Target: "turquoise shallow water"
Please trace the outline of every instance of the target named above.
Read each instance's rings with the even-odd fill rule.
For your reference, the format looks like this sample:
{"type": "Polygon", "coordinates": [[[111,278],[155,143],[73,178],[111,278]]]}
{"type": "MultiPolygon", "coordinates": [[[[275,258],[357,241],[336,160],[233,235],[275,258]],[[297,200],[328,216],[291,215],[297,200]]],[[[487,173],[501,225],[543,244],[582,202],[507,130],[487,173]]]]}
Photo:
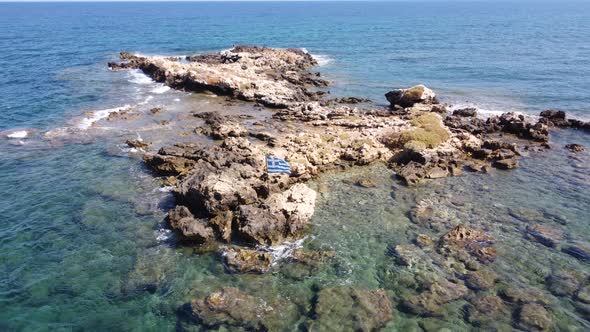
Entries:
{"type": "MultiPolygon", "coordinates": [[[[319,69],[334,81],[333,94],[366,96],[382,104],[384,92],[393,87],[425,82],[451,103],[473,103],[488,111],[515,110],[532,113],[548,108],[559,108],[588,119],[590,62],[590,6],[587,2],[521,3],[403,3],[291,3],[12,4],[0,3],[0,131],[26,127],[32,137],[20,140],[0,138],[0,307],[0,330],[173,330],[188,327],[178,310],[187,301],[229,284],[260,296],[288,298],[299,307],[300,317],[292,329],[303,328],[316,289],[336,285],[387,289],[395,300],[406,288],[395,281],[399,269],[388,254],[390,246],[411,242],[418,232],[438,237],[442,230],[417,228],[407,217],[411,207],[427,198],[461,196],[463,207],[441,203],[450,220],[484,228],[498,239],[499,258],[492,268],[510,282],[537,288],[554,298],[552,306],[560,330],[588,329],[588,322],[567,296],[553,296],[544,279],[562,269],[590,272],[588,265],[566,254],[523,239],[522,230],[526,224],[510,216],[509,209],[547,210],[566,217],[567,224],[549,224],[566,232],[572,240],[590,241],[588,198],[589,175],[587,154],[573,160],[561,147],[575,141],[590,146],[589,136],[571,130],[553,134],[554,148],[542,156],[532,156],[515,172],[444,179],[418,190],[403,189],[383,167],[356,170],[382,184],[376,189],[354,188],[341,181],[356,174],[328,174],[312,184],[329,188],[320,198],[306,247],[337,250],[336,261],[308,275],[287,266],[264,277],[227,275],[215,254],[200,254],[171,240],[159,240],[162,218],[172,202],[137,160],[120,153],[119,144],[138,133],[115,129],[97,137],[81,132],[76,144],[45,144],[36,135],[57,128],[79,125],[83,111],[131,105],[162,105],[180,112],[206,105],[182,93],[163,91],[134,73],[110,73],[105,64],[123,50],[152,54],[182,54],[223,49],[239,43],[284,47],[304,47],[324,61],[319,69]]],[[[441,321],[412,315],[396,307],[394,318],[387,330],[424,328],[424,320],[437,327],[466,330],[475,328],[464,321],[461,307],[441,321]]]]}

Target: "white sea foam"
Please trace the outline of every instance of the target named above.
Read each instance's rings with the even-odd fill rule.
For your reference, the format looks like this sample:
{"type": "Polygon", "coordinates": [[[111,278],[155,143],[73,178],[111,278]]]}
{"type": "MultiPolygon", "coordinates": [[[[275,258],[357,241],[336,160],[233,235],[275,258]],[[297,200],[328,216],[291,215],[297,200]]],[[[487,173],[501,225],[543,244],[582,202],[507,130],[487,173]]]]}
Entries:
{"type": "Polygon", "coordinates": [[[130,83],[141,84],[149,84],[153,83],[152,79],[139,70],[132,70],[128,72],[130,77],[128,80],[130,83]]]}
{"type": "Polygon", "coordinates": [[[25,130],[18,130],[20,131],[15,131],[6,135],[6,137],[11,138],[25,138],[28,136],[28,132],[25,130]]]}
{"type": "Polygon", "coordinates": [[[485,105],[481,105],[473,103],[458,103],[451,106],[451,112],[455,110],[467,108],[475,108],[480,116],[484,118],[487,118],[494,115],[500,115],[507,112],[513,112],[519,114],[524,114],[516,109],[492,109],[492,107],[485,105]]]}
{"type": "Polygon", "coordinates": [[[311,53],[305,48],[300,48],[304,53],[309,54],[317,61],[319,66],[323,66],[327,65],[332,62],[333,62],[333,58],[329,57],[331,56],[320,54],[315,54],[311,53]]]}
{"type": "Polygon", "coordinates": [[[163,192],[170,192],[175,188],[172,186],[166,186],[158,188],[158,191],[163,192]]]}
{"type": "Polygon", "coordinates": [[[145,105],[149,103],[154,97],[150,95],[148,95],[143,101],[138,103],[138,105],[145,105]]]}
{"type": "Polygon", "coordinates": [[[163,85],[161,85],[151,90],[152,93],[161,94],[162,94],[170,90],[170,87],[163,85]]]}
{"type": "Polygon", "coordinates": [[[319,66],[324,66],[330,64],[332,61],[333,63],[333,58],[327,55],[316,54],[312,54],[312,57],[317,61],[319,66]]]}
{"type": "Polygon", "coordinates": [[[185,55],[171,55],[153,54],[147,54],[135,52],[133,54],[139,57],[152,58],[184,58],[187,56],[185,55]]]}
{"type": "Polygon", "coordinates": [[[263,251],[270,253],[273,257],[273,265],[276,265],[278,262],[291,256],[296,249],[300,249],[303,245],[303,244],[307,237],[303,238],[293,242],[285,242],[280,245],[272,247],[264,246],[259,246],[258,248],[263,251]]]}
{"type": "Polygon", "coordinates": [[[108,117],[112,113],[118,112],[129,109],[131,105],[126,105],[122,107],[87,112],[88,116],[83,118],[77,123],[76,128],[83,130],[89,129],[93,124],[100,120],[108,117]]]}
{"type": "Polygon", "coordinates": [[[161,228],[163,229],[158,229],[156,232],[156,240],[159,241],[165,241],[169,239],[172,235],[173,234],[171,230],[169,229],[165,229],[161,228]]]}

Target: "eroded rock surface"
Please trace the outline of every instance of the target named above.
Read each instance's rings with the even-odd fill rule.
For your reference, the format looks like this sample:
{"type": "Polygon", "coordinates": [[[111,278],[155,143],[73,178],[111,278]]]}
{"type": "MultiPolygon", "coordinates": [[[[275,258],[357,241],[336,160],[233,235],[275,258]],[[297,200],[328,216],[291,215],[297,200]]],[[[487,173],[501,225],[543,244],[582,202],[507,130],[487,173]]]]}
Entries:
{"type": "Polygon", "coordinates": [[[310,90],[309,87],[323,86],[328,83],[317,76],[306,72],[318,63],[310,54],[298,49],[279,49],[251,46],[237,46],[217,54],[189,56],[187,62],[180,62],[178,58],[150,57],[144,57],[125,53],[121,53],[121,59],[127,61],[120,63],[109,63],[110,69],[140,69],[156,81],[164,83],[173,88],[196,92],[210,92],[220,95],[225,95],[247,101],[255,101],[269,107],[284,108],[292,102],[318,99],[323,93],[310,90]]]}

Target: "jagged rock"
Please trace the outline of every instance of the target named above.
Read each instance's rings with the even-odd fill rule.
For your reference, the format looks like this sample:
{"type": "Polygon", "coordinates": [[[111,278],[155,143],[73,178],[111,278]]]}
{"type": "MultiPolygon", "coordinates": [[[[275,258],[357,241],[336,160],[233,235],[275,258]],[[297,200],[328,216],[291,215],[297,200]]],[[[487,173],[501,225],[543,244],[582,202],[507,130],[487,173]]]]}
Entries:
{"type": "Polygon", "coordinates": [[[474,229],[467,228],[463,226],[457,226],[452,230],[447,233],[441,237],[441,242],[446,244],[447,243],[452,243],[475,242],[492,242],[495,240],[490,236],[489,236],[482,231],[474,229]]]}
{"type": "Polygon", "coordinates": [[[450,128],[464,130],[475,135],[477,135],[488,132],[493,132],[499,130],[488,124],[485,120],[475,117],[466,117],[455,115],[451,116],[447,116],[444,120],[444,124],[450,128]]]}
{"type": "Polygon", "coordinates": [[[288,326],[289,321],[292,317],[293,309],[291,305],[279,300],[267,301],[263,299],[255,297],[232,287],[226,287],[210,294],[202,299],[193,300],[191,303],[191,312],[194,318],[206,326],[211,327],[216,327],[223,325],[241,328],[254,331],[275,331],[288,326]]]}
{"type": "Polygon", "coordinates": [[[527,238],[531,240],[536,241],[546,246],[554,248],[564,239],[564,235],[562,231],[545,226],[537,224],[527,226],[525,234],[527,238]]]}
{"type": "Polygon", "coordinates": [[[510,158],[498,160],[494,161],[493,166],[499,169],[505,170],[517,168],[519,165],[517,159],[513,157],[514,158],[510,158]]]}
{"type": "Polygon", "coordinates": [[[258,198],[257,189],[264,186],[264,181],[261,180],[261,169],[256,169],[250,165],[238,164],[237,163],[216,172],[194,172],[185,180],[180,184],[179,189],[183,201],[189,204],[193,211],[203,211],[210,215],[214,216],[225,211],[232,211],[240,205],[254,204],[258,198]]]}
{"type": "Polygon", "coordinates": [[[209,224],[216,229],[217,233],[222,240],[228,243],[231,241],[232,224],[234,215],[232,211],[224,211],[219,213],[215,216],[209,220],[209,224]]]}
{"type": "Polygon", "coordinates": [[[160,154],[146,154],[143,159],[146,165],[160,175],[170,175],[174,176],[186,174],[195,165],[195,161],[183,157],[162,155],[160,154]]]}
{"type": "Polygon", "coordinates": [[[463,117],[475,117],[477,114],[477,109],[475,108],[464,108],[462,109],[458,109],[453,111],[453,115],[463,117]]]}
{"type": "Polygon", "coordinates": [[[538,304],[524,304],[521,308],[518,314],[518,327],[519,327],[527,331],[545,331],[550,330],[553,325],[553,319],[550,313],[542,306],[538,304]]]}
{"type": "Polygon", "coordinates": [[[502,131],[514,134],[522,138],[531,139],[542,142],[548,142],[548,126],[540,122],[536,123],[533,123],[523,115],[521,115],[511,112],[504,113],[498,118],[490,117],[488,121],[498,121],[498,123],[501,127],[502,131]]]}
{"type": "Polygon", "coordinates": [[[568,144],[564,146],[566,147],[565,148],[575,153],[579,152],[583,152],[585,149],[582,145],[578,144],[568,144]]]}
{"type": "Polygon", "coordinates": [[[496,257],[496,250],[492,246],[495,241],[492,237],[479,230],[471,229],[461,226],[457,226],[439,239],[439,252],[446,255],[456,256],[461,257],[462,252],[468,253],[476,258],[483,263],[488,263],[494,261],[496,257]]]}
{"type": "Polygon", "coordinates": [[[205,242],[214,239],[214,230],[209,226],[205,220],[195,218],[187,207],[178,205],[168,213],[168,220],[172,228],[180,231],[184,238],[188,240],[200,242],[205,242]]]}
{"type": "Polygon", "coordinates": [[[566,246],[562,248],[562,251],[578,259],[586,262],[590,262],[590,245],[580,242],[574,242],[573,244],[569,245],[566,246]]]}
{"type": "Polygon", "coordinates": [[[448,110],[446,105],[439,104],[435,104],[431,106],[430,111],[431,112],[441,114],[445,114],[449,111],[448,110]]]}
{"type": "Polygon", "coordinates": [[[347,287],[340,287],[336,288],[327,288],[320,291],[317,296],[317,301],[314,307],[314,319],[309,323],[308,330],[313,331],[332,331],[337,327],[337,331],[375,331],[381,328],[389,321],[393,318],[393,313],[392,304],[385,290],[381,289],[371,291],[358,289],[347,287]]]}
{"type": "Polygon", "coordinates": [[[436,94],[430,89],[423,85],[419,85],[406,89],[399,89],[393,90],[389,92],[385,95],[391,106],[397,105],[403,107],[411,107],[418,103],[427,104],[435,104],[439,102],[436,99],[436,94]]]}
{"type": "Polygon", "coordinates": [[[446,316],[443,306],[445,304],[463,297],[468,294],[468,289],[461,283],[453,283],[445,280],[443,282],[430,285],[429,289],[417,295],[409,297],[403,301],[402,306],[404,309],[414,314],[423,316],[440,317],[446,316]]]}
{"type": "Polygon", "coordinates": [[[142,141],[144,140],[127,140],[126,143],[129,147],[134,148],[141,150],[144,150],[149,147],[151,143],[142,141]]]}
{"type": "Polygon", "coordinates": [[[196,113],[195,116],[204,119],[206,124],[209,125],[210,129],[205,131],[204,133],[214,138],[219,140],[224,139],[230,137],[241,137],[249,135],[247,129],[237,122],[232,120],[231,118],[222,116],[214,112],[203,112],[201,113],[196,113]]]}
{"type": "Polygon", "coordinates": [[[295,235],[305,228],[314,212],[316,192],[303,184],[297,184],[284,192],[279,194],[273,194],[259,206],[247,205],[243,205],[239,206],[239,216],[238,229],[242,237],[247,240],[257,243],[270,245],[279,243],[287,238],[295,235]]]}
{"type": "Polygon", "coordinates": [[[545,110],[540,113],[540,116],[551,120],[565,120],[566,118],[566,114],[564,111],[554,110],[545,110]]]}
{"type": "Polygon", "coordinates": [[[263,251],[234,247],[229,247],[223,254],[227,268],[230,272],[237,273],[264,273],[269,270],[273,262],[273,258],[271,254],[263,251]]]}

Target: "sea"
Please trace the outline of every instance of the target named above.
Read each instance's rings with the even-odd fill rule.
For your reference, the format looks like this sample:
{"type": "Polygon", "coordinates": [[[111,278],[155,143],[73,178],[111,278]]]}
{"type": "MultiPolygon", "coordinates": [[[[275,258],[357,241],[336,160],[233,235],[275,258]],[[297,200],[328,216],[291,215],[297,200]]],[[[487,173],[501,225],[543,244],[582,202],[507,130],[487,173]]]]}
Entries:
{"type": "MultiPolygon", "coordinates": [[[[590,1],[425,1],[230,2],[0,3],[0,331],[230,331],[243,329],[235,325],[206,326],[186,313],[186,304],[222,287],[236,287],[256,297],[286,299],[296,305],[297,313],[284,330],[295,331],[311,329],[318,290],[331,287],[385,289],[393,302],[393,319],[381,328],[385,331],[450,331],[527,329],[521,304],[511,303],[501,296],[507,287],[537,291],[549,301],[541,301],[552,329],[562,331],[590,331],[590,306],[581,300],[590,275],[589,263],[560,249],[572,244],[590,242],[590,134],[573,129],[551,132],[551,150],[524,155],[519,170],[473,174],[433,181],[418,188],[404,188],[384,165],[325,174],[309,184],[320,191],[310,233],[299,246],[336,251],[335,261],[322,268],[298,270],[286,263],[265,276],[228,274],[217,253],[206,253],[178,242],[163,220],[174,199],[123,142],[143,135],[138,129],[104,126],[98,131],[92,124],[122,110],[164,107],[178,113],[208,109],[206,98],[172,90],[137,72],[111,72],[106,65],[124,51],[150,55],[175,56],[224,50],[240,44],[305,49],[319,61],[318,71],[332,82],[331,95],[369,98],[378,105],[385,106],[384,92],[423,83],[454,107],[477,107],[482,117],[509,111],[535,116],[545,109],[561,109],[574,118],[590,121],[590,1]],[[403,298],[419,292],[416,285],[402,281],[427,272],[403,271],[391,253],[395,245],[412,243],[418,233],[438,237],[446,230],[416,225],[409,216],[415,205],[431,205],[439,217],[480,228],[497,238],[498,259],[487,268],[503,280],[485,294],[501,297],[509,313],[493,322],[475,320],[470,297],[442,305],[445,315],[418,314],[404,307],[403,298]],[[538,222],[564,234],[558,247],[549,247],[526,236],[526,227],[538,222]],[[378,186],[372,189],[353,187],[347,179],[369,175],[378,186]],[[562,147],[569,143],[585,144],[587,151],[574,156],[562,147]]],[[[336,329],[345,317],[327,317],[322,325],[336,329]]]]}

